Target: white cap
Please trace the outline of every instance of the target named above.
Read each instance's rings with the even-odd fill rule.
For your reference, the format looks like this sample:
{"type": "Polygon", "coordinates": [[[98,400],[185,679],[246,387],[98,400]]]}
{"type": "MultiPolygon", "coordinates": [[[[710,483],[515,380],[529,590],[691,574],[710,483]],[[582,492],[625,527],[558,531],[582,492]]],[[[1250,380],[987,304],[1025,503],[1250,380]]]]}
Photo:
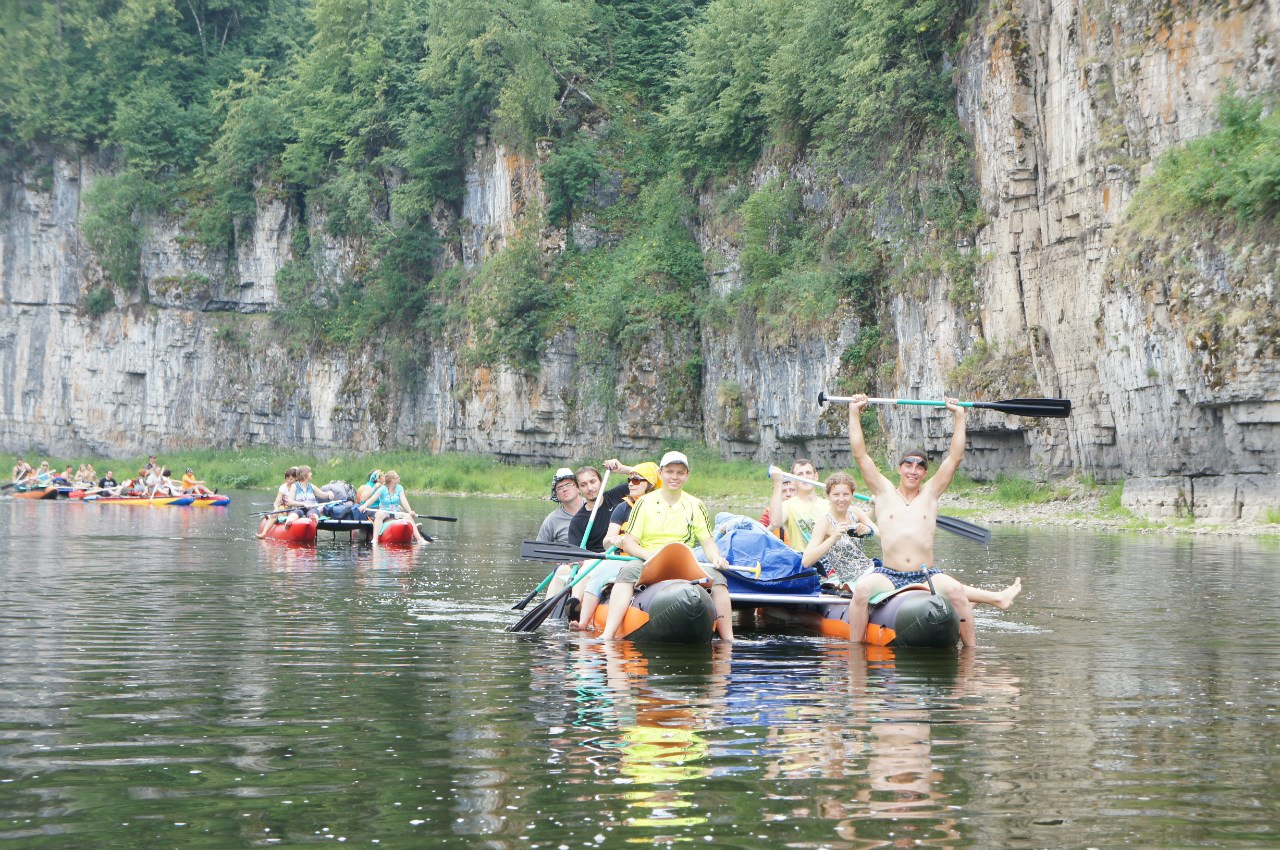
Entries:
{"type": "Polygon", "coordinates": [[[664,467],[670,464],[678,463],[684,465],[688,470],[689,464],[686,455],[678,451],[668,451],[662,457],[659,466],[664,467]]]}
{"type": "Polygon", "coordinates": [[[575,479],[575,476],[572,470],[568,468],[559,468],[553,476],[553,486],[562,480],[569,479],[575,479]]]}

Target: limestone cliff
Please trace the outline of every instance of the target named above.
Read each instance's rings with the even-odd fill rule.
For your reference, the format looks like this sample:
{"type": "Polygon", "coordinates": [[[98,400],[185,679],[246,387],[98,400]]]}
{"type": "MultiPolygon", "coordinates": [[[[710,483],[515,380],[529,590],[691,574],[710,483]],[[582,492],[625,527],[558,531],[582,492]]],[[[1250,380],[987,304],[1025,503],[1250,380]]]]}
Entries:
{"type": "MultiPolygon", "coordinates": [[[[1279,90],[1280,9],[1275,2],[1125,3],[1114,0],[1002,0],[980,7],[957,65],[958,111],[973,143],[985,224],[964,247],[978,260],[973,305],[958,304],[945,276],[923,279],[888,305],[897,357],[889,382],[898,396],[938,396],[954,387],[958,368],[983,352],[982,367],[1025,395],[1069,396],[1076,405],[1071,420],[1034,423],[982,412],[972,417],[969,467],[975,474],[1087,472],[1103,480],[1126,479],[1125,502],[1142,513],[1254,518],[1280,502],[1280,401],[1275,243],[1238,246],[1208,236],[1148,244],[1123,230],[1125,211],[1155,156],[1214,127],[1218,98],[1231,85],[1244,94],[1279,90]],[[1255,306],[1224,331],[1203,320],[1245,302],[1255,306]]],[[[322,209],[299,213],[264,191],[255,216],[237,223],[234,249],[224,256],[195,247],[174,220],[146,222],[140,291],[115,293],[117,307],[95,318],[84,309],[84,295],[104,279],[79,231],[83,192],[104,167],[95,160],[51,157],[51,178],[18,172],[0,188],[0,448],[65,455],[134,453],[181,446],[268,443],[370,451],[393,446],[483,452],[528,462],[651,452],[669,438],[702,439],[727,454],[767,461],[802,452],[828,462],[848,463],[840,412],[820,414],[816,392],[832,387],[861,324],[852,309],[785,335],[741,318],[726,326],[669,327],[611,365],[567,328],[549,341],[537,374],[461,365],[458,339],[424,340],[423,367],[412,382],[386,382],[381,350],[296,352],[275,336],[267,313],[280,304],[275,275],[289,262],[299,229],[308,231],[319,276],[336,280],[355,273],[359,247],[325,234],[322,209]]],[[[460,205],[435,216],[447,245],[441,262],[473,266],[500,251],[544,202],[537,162],[478,139],[460,205]]],[[[715,200],[704,196],[697,238],[708,257],[709,287],[727,293],[739,280],[736,236],[710,213],[715,200]]],[[[883,418],[892,440],[945,448],[950,422],[938,413],[896,410],[883,418]]],[[[811,209],[823,209],[821,189],[803,161],[785,166],[811,209]]],[[[777,174],[777,165],[763,162],[749,177],[756,187],[777,174]]],[[[573,236],[580,246],[600,236],[579,222],[573,236]]],[[[544,230],[540,245],[554,252],[565,236],[544,230]]]]}

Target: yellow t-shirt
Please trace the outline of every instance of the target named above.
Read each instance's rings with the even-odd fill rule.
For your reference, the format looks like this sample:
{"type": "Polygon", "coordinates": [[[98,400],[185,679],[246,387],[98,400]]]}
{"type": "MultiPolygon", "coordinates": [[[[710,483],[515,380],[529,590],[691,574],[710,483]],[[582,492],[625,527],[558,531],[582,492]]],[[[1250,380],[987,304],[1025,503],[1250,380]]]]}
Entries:
{"type": "Polygon", "coordinates": [[[673,542],[681,542],[693,547],[703,540],[711,538],[710,523],[705,507],[699,499],[683,492],[675,505],[669,505],[662,496],[661,491],[654,491],[640,498],[632,509],[627,532],[636,538],[640,546],[651,551],[673,542]]]}
{"type": "Polygon", "coordinates": [[[197,479],[194,474],[188,473],[183,475],[181,482],[182,489],[191,489],[195,487],[197,479]]]}
{"type": "Polygon", "coordinates": [[[787,544],[796,551],[804,552],[818,520],[830,511],[829,501],[818,496],[813,502],[807,503],[796,496],[784,502],[787,515],[784,525],[787,544]]]}

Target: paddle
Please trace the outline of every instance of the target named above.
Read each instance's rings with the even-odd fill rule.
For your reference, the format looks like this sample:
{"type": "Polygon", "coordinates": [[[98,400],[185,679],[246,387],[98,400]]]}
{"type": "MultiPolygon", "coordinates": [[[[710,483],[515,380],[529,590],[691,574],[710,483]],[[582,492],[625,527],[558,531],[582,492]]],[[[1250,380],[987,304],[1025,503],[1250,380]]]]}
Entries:
{"type": "MultiPolygon", "coordinates": [[[[936,521],[939,528],[953,534],[978,543],[984,546],[989,545],[991,538],[991,530],[958,518],[939,514],[936,521]]],[[[817,488],[825,486],[820,482],[798,476],[779,470],[784,477],[799,482],[809,484],[817,488]]],[[[874,503],[872,498],[860,493],[854,493],[855,498],[868,503],[874,503]]]]}
{"type": "Polygon", "coordinates": [[[343,500],[338,500],[319,504],[313,506],[307,505],[297,505],[275,510],[263,512],[253,512],[250,516],[271,516],[292,511],[298,508],[305,508],[314,507],[322,509],[328,506],[341,504],[343,500]]]}
{"type": "MultiPolygon", "coordinates": [[[[607,488],[607,482],[612,470],[606,469],[596,500],[589,517],[585,532],[579,547],[584,547],[589,539],[599,506],[603,500],[603,495],[607,488]]],[[[522,610],[540,593],[552,582],[559,566],[553,568],[543,580],[524,598],[512,606],[512,610],[522,610]]],[[[570,581],[574,578],[571,574],[570,581]]]]}
{"type": "MultiPolygon", "coordinates": [[[[991,409],[1008,414],[1029,417],[1065,418],[1070,416],[1072,403],[1069,399],[1055,398],[1018,398],[991,402],[973,401],[957,403],[962,407],[986,409],[991,409]]],[[[946,402],[939,400],[923,400],[876,398],[870,398],[866,401],[871,404],[892,405],[907,405],[945,407],[946,402]]],[[[853,397],[833,396],[820,391],[818,401],[820,406],[828,402],[835,403],[852,403],[853,397]]]]}
{"type": "MultiPolygon", "coordinates": [[[[524,541],[521,545],[520,558],[527,560],[556,561],[566,562],[580,560],[618,560],[629,561],[638,559],[633,556],[602,554],[567,544],[545,543],[534,541],[524,541]]],[[[758,576],[761,571],[761,564],[754,567],[731,566],[716,569],[726,569],[758,576]]],[[[710,563],[698,562],[701,567],[713,567],[710,563]]]]}
{"type": "MultiPolygon", "coordinates": [[[[611,555],[618,550],[612,546],[602,557],[599,553],[588,552],[588,556],[594,559],[592,564],[581,571],[557,593],[537,605],[506,630],[510,632],[534,632],[553,612],[557,610],[579,582],[583,581],[597,566],[606,560],[619,560],[611,555]]],[[[545,558],[537,557],[533,560],[562,560],[559,558],[545,558]]],[[[527,559],[524,553],[527,540],[522,546],[521,557],[527,559]]],[[[559,544],[569,549],[567,544],[559,544]]],[[[624,560],[636,560],[630,558],[624,560]]]]}

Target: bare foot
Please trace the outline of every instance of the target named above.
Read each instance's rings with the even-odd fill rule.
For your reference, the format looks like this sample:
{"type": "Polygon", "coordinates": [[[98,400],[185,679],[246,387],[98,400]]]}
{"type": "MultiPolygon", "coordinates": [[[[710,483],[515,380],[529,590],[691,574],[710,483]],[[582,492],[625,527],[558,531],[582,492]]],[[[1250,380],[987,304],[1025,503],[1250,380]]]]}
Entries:
{"type": "Polygon", "coordinates": [[[1011,605],[1013,601],[1020,593],[1022,589],[1021,581],[1020,577],[998,594],[998,598],[995,605],[1002,610],[1007,610],[1011,605]]]}

